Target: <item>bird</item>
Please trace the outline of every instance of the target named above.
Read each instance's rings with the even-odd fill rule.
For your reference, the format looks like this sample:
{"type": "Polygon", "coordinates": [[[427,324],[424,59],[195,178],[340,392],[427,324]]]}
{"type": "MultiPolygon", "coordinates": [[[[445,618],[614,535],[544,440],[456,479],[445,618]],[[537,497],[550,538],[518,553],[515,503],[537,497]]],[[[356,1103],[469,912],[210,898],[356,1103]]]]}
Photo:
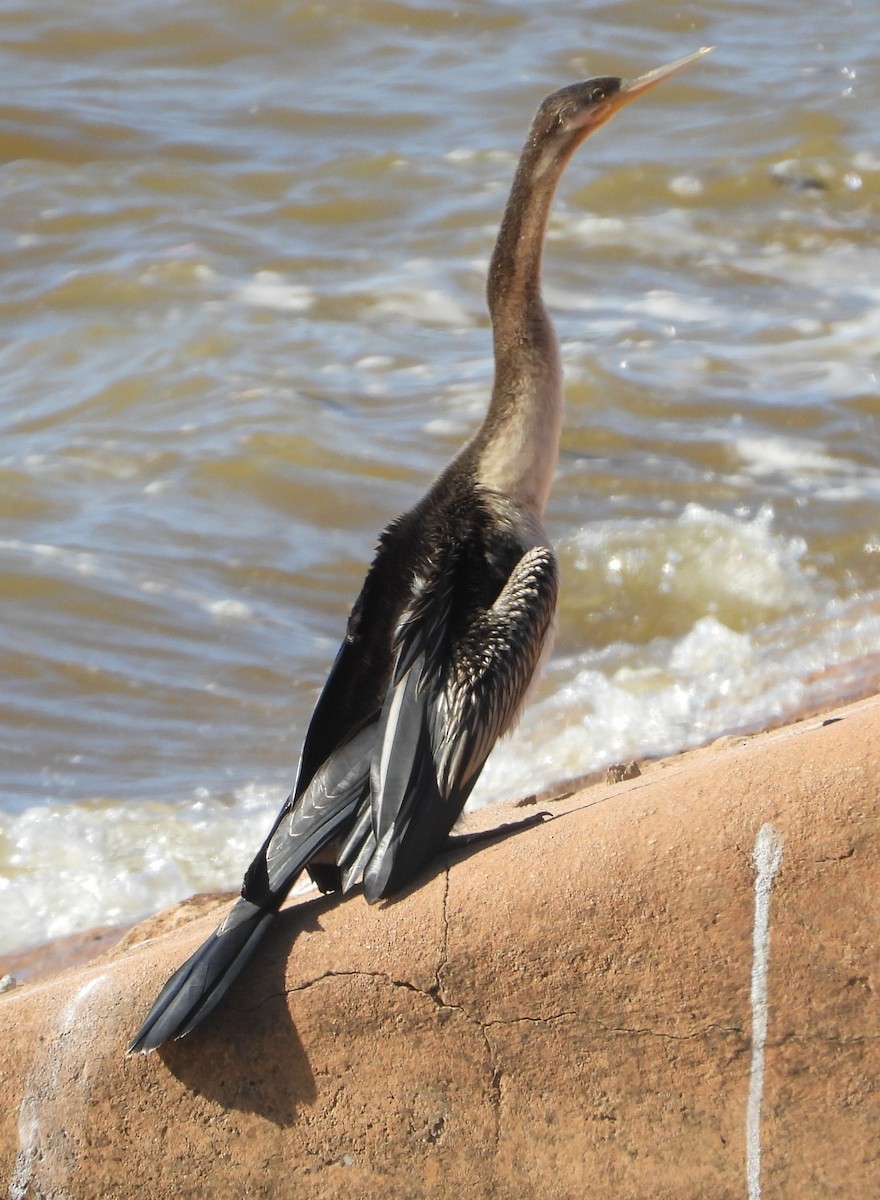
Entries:
{"type": "Polygon", "coordinates": [[[406,887],[445,845],[495,743],[510,729],[552,640],[559,583],[556,559],[542,521],[557,463],[563,416],[562,374],[558,343],[541,294],[542,253],[551,206],[562,172],[579,145],[631,101],[701,58],[710,46],[629,81],[606,75],[566,86],[544,98],[537,111],[518,162],[489,265],[487,291],[495,364],[494,384],[485,420],[420,502],[385,528],[308,727],[293,789],[246,874],[238,897],[220,925],[164,985],[127,1052],[147,1052],[189,1033],[215,1009],[269,930],[284,899],[304,869],[322,892],[349,891],[360,881],[371,904],[406,887]]]}

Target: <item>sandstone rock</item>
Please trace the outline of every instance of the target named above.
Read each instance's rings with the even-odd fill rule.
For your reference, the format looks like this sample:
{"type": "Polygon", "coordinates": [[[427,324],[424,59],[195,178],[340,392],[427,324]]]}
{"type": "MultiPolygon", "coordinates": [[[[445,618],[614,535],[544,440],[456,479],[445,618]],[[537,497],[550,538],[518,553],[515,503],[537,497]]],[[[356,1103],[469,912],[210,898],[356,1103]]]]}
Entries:
{"type": "Polygon", "coordinates": [[[128,926],[107,926],[55,939],[49,943],[25,948],[0,955],[0,976],[14,980],[14,986],[27,980],[34,981],[54,975],[68,968],[88,961],[117,944],[128,926]]]}
{"type": "MultiPolygon", "coordinates": [[[[285,912],[252,969],[203,1028],[158,1054],[125,1059],[124,1049],[161,982],[213,927],[224,904],[214,896],[190,902],[137,927],[99,960],[0,996],[0,1183],[10,1197],[121,1198],[329,1197],[671,1198],[746,1197],[748,1169],[766,1197],[876,1195],[880,1154],[880,1015],[876,1004],[880,809],[880,701],[872,700],[756,738],[738,738],[646,767],[641,777],[542,804],[552,817],[537,827],[450,854],[400,900],[370,909],[359,896],[300,900],[285,912]]],[[[495,809],[478,814],[484,826],[506,818],[495,809]]]]}

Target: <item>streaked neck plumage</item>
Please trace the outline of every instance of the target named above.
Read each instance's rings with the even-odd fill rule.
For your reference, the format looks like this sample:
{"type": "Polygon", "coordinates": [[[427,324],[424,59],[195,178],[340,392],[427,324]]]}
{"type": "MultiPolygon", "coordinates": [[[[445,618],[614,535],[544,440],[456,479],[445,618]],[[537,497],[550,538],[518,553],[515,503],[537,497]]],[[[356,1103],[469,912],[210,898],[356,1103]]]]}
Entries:
{"type": "Polygon", "coordinates": [[[548,141],[539,111],[522,152],[490,264],[487,297],[493,332],[495,363],[495,380],[488,414],[472,445],[476,453],[476,481],[479,486],[508,495],[540,518],[543,513],[555,473],[563,413],[562,374],[558,343],[541,295],[541,261],[547,223],[555,191],[565,165],[583,136],[548,141]]]}

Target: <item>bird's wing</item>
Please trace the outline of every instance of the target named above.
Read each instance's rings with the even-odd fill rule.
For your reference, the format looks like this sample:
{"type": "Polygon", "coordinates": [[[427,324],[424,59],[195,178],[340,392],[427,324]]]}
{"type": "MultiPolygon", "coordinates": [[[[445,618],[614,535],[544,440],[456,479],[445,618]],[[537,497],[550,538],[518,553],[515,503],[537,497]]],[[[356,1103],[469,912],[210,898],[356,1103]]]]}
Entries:
{"type": "Polygon", "coordinates": [[[432,738],[441,791],[446,796],[475,781],[496,741],[507,732],[514,722],[549,643],[553,628],[558,590],[558,572],[555,558],[548,546],[536,546],[523,555],[494,604],[474,621],[459,644],[455,665],[434,711],[432,738]]]}
{"type": "Polygon", "coordinates": [[[448,563],[421,586],[397,628],[395,671],[381,711],[371,774],[372,835],[376,846],[363,873],[366,898],[373,901],[404,885],[439,848],[460,813],[495,742],[512,724],[540,661],[552,624],[557,592],[557,568],[551,549],[539,544],[521,555],[492,603],[475,609],[462,624],[457,618],[456,565],[448,563]]]}
{"type": "Polygon", "coordinates": [[[314,709],[304,741],[293,796],[302,794],[323,764],[366,723],[377,719],[393,666],[391,647],[394,631],[409,590],[409,565],[412,534],[417,519],[408,512],[383,531],[376,554],[349,617],[345,636],[314,709]]]}
{"type": "Polygon", "coordinates": [[[295,800],[292,796],[282,809],[263,845],[246,872],[242,886],[242,897],[262,908],[278,908],[298,875],[313,856],[348,827],[368,793],[370,763],[375,742],[375,725],[367,724],[336,749],[314,776],[306,789],[295,800]]]}

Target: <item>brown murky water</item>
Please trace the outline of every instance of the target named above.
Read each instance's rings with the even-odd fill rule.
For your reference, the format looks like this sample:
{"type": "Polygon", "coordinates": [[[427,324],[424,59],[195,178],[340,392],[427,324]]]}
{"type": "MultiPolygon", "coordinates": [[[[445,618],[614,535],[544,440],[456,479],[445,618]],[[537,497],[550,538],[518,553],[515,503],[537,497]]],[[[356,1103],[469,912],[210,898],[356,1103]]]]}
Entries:
{"type": "Polygon", "coordinates": [[[556,653],[518,733],[493,757],[478,798],[483,802],[626,757],[658,752],[766,721],[865,686],[880,654],[880,160],[876,132],[880,76],[873,6],[855,3],[681,6],[541,3],[389,4],[71,3],[6,7],[0,79],[0,670],[0,949],[89,925],[128,919],[195,889],[234,885],[292,777],[301,735],[381,525],[413,502],[482,416],[492,371],[483,292],[485,269],[516,155],[538,99],[556,86],[591,73],[635,74],[710,42],[716,54],[628,110],[584,148],[569,168],[553,218],[544,278],[566,359],[569,404],[560,471],[548,518],[563,561],[564,589],[556,653]]]}

